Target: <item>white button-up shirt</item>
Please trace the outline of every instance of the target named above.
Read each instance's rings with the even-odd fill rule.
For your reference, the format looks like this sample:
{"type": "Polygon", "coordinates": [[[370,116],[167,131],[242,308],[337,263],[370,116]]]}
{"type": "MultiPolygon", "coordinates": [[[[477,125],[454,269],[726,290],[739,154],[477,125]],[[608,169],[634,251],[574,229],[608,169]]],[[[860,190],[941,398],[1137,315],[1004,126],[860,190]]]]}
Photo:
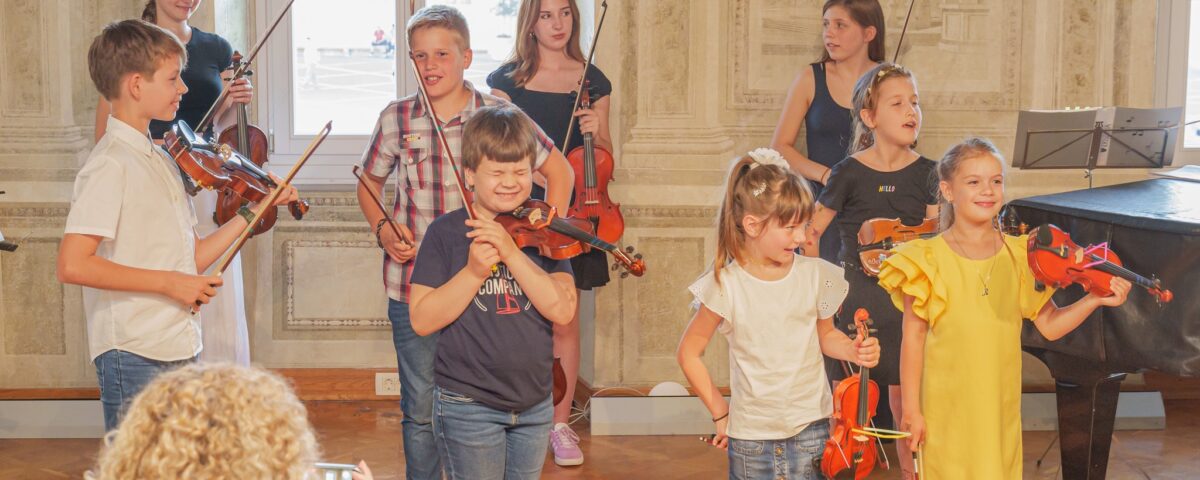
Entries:
{"type": "MultiPolygon", "coordinates": [[[[66,222],[66,233],[102,236],[96,252],[97,256],[127,267],[197,274],[195,258],[197,220],[190,200],[182,187],[178,168],[164,150],[153,144],[146,134],[111,116],[104,136],[94,148],[76,179],[71,209],[66,222]]],[[[195,357],[202,349],[199,316],[191,314],[190,309],[161,294],[103,290],[83,286],[83,294],[91,359],[114,348],[159,361],[176,361],[195,357]]]]}

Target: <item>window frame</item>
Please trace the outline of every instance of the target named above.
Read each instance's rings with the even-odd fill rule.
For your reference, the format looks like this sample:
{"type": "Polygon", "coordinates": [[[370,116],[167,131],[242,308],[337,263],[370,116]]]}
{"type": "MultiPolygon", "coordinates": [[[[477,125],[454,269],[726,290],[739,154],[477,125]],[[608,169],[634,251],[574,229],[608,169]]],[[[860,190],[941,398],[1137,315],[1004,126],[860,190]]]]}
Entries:
{"type": "MultiPolygon", "coordinates": [[[[1186,108],[1189,37],[1191,27],[1200,28],[1200,25],[1190,25],[1191,6],[1192,0],[1159,0],[1157,12],[1157,30],[1155,56],[1155,106],[1159,108],[1184,105],[1184,123],[1188,121],[1186,108]]],[[[1200,165],[1200,148],[1185,148],[1183,139],[1186,130],[1181,124],[1173,162],[1169,167],[1178,167],[1186,165],[1200,165]]]]}

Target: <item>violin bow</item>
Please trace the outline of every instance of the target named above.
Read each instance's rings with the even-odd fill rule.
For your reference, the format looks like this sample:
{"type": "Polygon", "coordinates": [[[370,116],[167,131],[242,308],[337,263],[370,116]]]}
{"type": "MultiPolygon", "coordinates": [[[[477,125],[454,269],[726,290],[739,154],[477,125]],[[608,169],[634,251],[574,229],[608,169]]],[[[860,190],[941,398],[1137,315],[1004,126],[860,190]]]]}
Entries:
{"type": "Polygon", "coordinates": [[[380,210],[388,224],[399,240],[407,245],[412,246],[412,241],[401,234],[394,220],[388,212],[382,200],[382,194],[377,194],[373,186],[360,174],[361,168],[359,165],[354,165],[352,172],[367,191],[374,203],[380,210]]]}
{"type": "MultiPolygon", "coordinates": [[[[289,10],[295,0],[289,0],[270,27],[265,33],[248,56],[244,57],[240,66],[235,69],[231,78],[236,79],[241,78],[249,68],[249,66],[289,10]]],[[[216,109],[228,96],[229,92],[229,88],[224,88],[218,97],[195,128],[195,131],[199,133],[203,132],[213,120],[216,109]]]]}
{"type": "Polygon", "coordinates": [[[895,48],[894,54],[893,58],[892,63],[897,63],[898,58],[903,41],[915,2],[915,0],[910,0],[910,4],[907,12],[900,37],[895,48]]]}
{"type": "Polygon", "coordinates": [[[456,179],[457,187],[468,215],[470,219],[477,219],[476,214],[470,200],[472,198],[467,191],[461,174],[445,136],[441,124],[429,98],[418,66],[415,59],[415,55],[410,49],[409,54],[410,65],[417,80],[418,96],[422,105],[426,110],[433,125],[433,129],[437,138],[445,159],[449,162],[456,179]]]}
{"type": "MultiPolygon", "coordinates": [[[[578,83],[581,89],[582,89],[592,62],[601,30],[603,26],[607,11],[607,0],[602,0],[602,15],[593,36],[592,43],[590,47],[588,57],[585,63],[584,70],[578,83]]],[[[568,129],[562,144],[563,148],[564,155],[568,148],[570,138],[575,121],[574,113],[579,107],[582,95],[578,93],[573,100],[572,115],[568,123],[568,129]]]]}
{"type": "Polygon", "coordinates": [[[281,194],[285,188],[289,186],[300,168],[304,165],[318,147],[328,135],[331,129],[332,121],[329,121],[316,136],[299,159],[292,167],[282,182],[278,182],[278,187],[273,190],[269,196],[260,202],[254,217],[244,229],[233,244],[218,261],[214,271],[217,276],[221,276],[231,262],[233,258],[245,244],[254,228],[265,213],[281,194]]]}

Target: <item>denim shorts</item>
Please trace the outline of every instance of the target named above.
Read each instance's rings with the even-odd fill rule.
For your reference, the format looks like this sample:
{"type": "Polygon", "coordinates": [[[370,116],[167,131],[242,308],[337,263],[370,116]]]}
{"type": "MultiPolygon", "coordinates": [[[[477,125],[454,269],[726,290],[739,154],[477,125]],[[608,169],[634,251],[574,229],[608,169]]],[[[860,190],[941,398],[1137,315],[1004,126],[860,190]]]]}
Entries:
{"type": "Polygon", "coordinates": [[[822,480],[818,464],[829,436],[829,420],[821,419],[810,424],[798,434],[790,438],[779,440],[741,440],[730,437],[728,446],[729,472],[729,480],[774,479],[801,480],[822,480]]]}

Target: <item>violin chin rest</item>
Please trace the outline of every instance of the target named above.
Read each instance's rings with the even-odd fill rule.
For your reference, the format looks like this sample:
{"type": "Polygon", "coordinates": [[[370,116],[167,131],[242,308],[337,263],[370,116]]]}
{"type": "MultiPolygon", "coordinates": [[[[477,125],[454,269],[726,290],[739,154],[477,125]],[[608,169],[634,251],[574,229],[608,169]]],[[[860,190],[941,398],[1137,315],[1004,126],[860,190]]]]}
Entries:
{"type": "Polygon", "coordinates": [[[1036,229],[1037,230],[1036,237],[1036,241],[1038,246],[1045,247],[1049,247],[1053,242],[1053,234],[1052,229],[1043,226],[1036,229]]]}

